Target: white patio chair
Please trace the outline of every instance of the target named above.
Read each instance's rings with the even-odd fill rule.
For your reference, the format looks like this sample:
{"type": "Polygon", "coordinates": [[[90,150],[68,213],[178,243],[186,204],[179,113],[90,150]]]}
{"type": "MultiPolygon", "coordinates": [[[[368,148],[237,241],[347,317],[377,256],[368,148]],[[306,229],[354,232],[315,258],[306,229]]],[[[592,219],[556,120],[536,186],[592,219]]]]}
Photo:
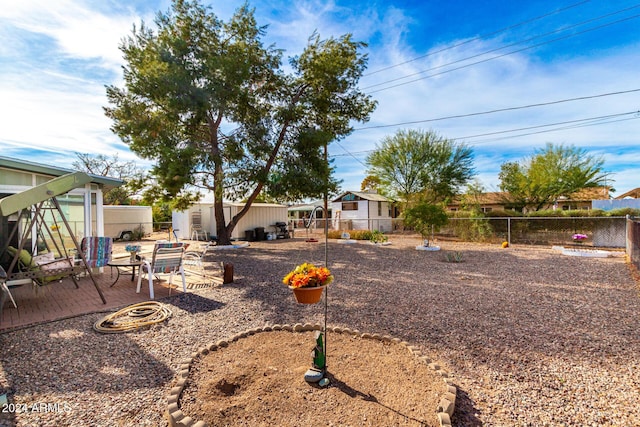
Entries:
{"type": "Polygon", "coordinates": [[[154,248],[153,256],[151,260],[143,260],[142,269],[138,277],[137,289],[136,292],[139,293],[141,289],[142,276],[147,272],[148,275],[150,299],[154,299],[154,294],[153,281],[154,275],[165,274],[169,274],[169,294],[171,290],[173,274],[180,274],[182,278],[183,292],[187,293],[186,286],[186,279],[183,264],[183,257],[188,244],[182,243],[157,243],[154,248]]]}

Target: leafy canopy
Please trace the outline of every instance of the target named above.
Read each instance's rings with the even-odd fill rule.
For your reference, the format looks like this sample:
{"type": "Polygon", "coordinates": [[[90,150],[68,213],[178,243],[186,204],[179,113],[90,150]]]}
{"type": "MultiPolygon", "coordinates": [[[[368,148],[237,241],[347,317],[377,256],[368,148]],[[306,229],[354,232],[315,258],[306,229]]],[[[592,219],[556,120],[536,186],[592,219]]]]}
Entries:
{"type": "Polygon", "coordinates": [[[225,242],[238,221],[262,191],[279,200],[291,200],[319,196],[336,189],[338,184],[332,176],[333,169],[324,158],[324,149],[329,142],[343,138],[351,132],[352,121],[367,121],[376,104],[356,88],[368,59],[359,51],[366,45],[353,41],[351,34],[323,40],[316,34],[311,35],[303,52],[289,60],[289,72],[282,69],[282,51],[261,42],[267,28],[258,26],[253,11],[246,4],[238,9],[228,22],[224,22],[198,1],[174,0],[168,13],[157,13],[154,30],[143,23],[120,46],[127,64],[124,68],[124,88],[106,87],[110,107],[104,109],[114,123],[112,129],[138,156],[156,161],[152,171],[156,181],[154,196],[169,199],[185,196],[187,204],[193,201],[193,188],[213,192],[218,238],[225,242]],[[247,199],[246,207],[228,221],[224,217],[222,199],[240,200],[247,199]]]}
{"type": "Polygon", "coordinates": [[[509,162],[502,164],[499,176],[501,190],[509,193],[509,200],[515,207],[528,208],[536,211],[542,209],[551,204],[561,196],[567,196],[582,189],[600,186],[612,181],[608,173],[603,172],[604,161],[601,157],[589,155],[585,149],[573,146],[557,145],[547,143],[544,149],[538,150],[529,158],[521,162],[509,162]]]}
{"type": "Polygon", "coordinates": [[[472,151],[468,146],[442,137],[432,131],[410,130],[400,130],[393,136],[383,138],[381,145],[367,157],[369,181],[376,179],[384,192],[409,202],[417,197],[434,203],[443,201],[455,195],[459,190],[474,174],[472,151]]]}

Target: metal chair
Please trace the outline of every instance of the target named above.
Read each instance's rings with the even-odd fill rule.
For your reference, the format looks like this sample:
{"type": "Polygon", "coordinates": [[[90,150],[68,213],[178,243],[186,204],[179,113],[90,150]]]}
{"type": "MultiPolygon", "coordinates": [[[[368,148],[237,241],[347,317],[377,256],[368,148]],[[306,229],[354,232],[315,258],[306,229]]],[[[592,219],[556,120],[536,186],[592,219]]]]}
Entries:
{"type": "Polygon", "coordinates": [[[10,291],[8,286],[6,284],[6,280],[7,276],[6,272],[2,266],[0,266],[0,284],[1,292],[4,293],[0,297],[0,317],[1,313],[2,307],[6,298],[4,294],[5,294],[9,297],[15,308],[17,308],[17,305],[10,291]]]}
{"type": "Polygon", "coordinates": [[[205,245],[198,251],[186,251],[184,254],[184,258],[183,263],[186,268],[192,267],[198,270],[198,274],[205,276],[204,259],[207,254],[214,245],[215,247],[215,243],[211,242],[205,245]]]}
{"type": "Polygon", "coordinates": [[[182,277],[183,290],[186,294],[186,279],[183,264],[183,257],[188,244],[180,243],[156,243],[151,261],[143,259],[142,270],[138,277],[137,289],[136,292],[139,293],[141,288],[142,277],[144,273],[148,274],[150,298],[154,299],[153,279],[154,275],[163,274],[169,274],[169,290],[171,290],[173,275],[177,273],[182,277]]]}

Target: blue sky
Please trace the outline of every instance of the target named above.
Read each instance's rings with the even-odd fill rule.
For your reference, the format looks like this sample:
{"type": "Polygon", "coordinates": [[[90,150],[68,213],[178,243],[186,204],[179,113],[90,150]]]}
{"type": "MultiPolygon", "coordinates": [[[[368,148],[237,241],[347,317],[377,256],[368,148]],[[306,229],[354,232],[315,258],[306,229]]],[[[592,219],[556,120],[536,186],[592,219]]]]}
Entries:
{"type": "MultiPolygon", "coordinates": [[[[488,191],[498,191],[500,164],[525,158],[548,142],[581,147],[605,160],[605,170],[612,173],[617,195],[639,186],[640,136],[640,3],[633,1],[461,1],[299,1],[268,0],[251,2],[260,25],[268,25],[265,44],[274,43],[290,57],[300,52],[315,29],[323,38],[352,32],[355,39],[368,43],[369,67],[359,86],[380,103],[368,124],[355,124],[356,132],[329,147],[344,190],[357,190],[366,174],[365,157],[384,137],[406,128],[432,129],[445,137],[464,142],[473,147],[477,177],[488,191]]],[[[111,123],[101,109],[107,105],[104,85],[122,85],[120,42],[142,20],[151,24],[156,11],[169,9],[169,1],[109,0],[5,0],[0,10],[0,140],[2,155],[70,168],[76,152],[118,154],[121,160],[136,160],[145,166],[109,129],[111,123]]],[[[227,19],[242,1],[207,2],[221,19],[227,19]]]]}

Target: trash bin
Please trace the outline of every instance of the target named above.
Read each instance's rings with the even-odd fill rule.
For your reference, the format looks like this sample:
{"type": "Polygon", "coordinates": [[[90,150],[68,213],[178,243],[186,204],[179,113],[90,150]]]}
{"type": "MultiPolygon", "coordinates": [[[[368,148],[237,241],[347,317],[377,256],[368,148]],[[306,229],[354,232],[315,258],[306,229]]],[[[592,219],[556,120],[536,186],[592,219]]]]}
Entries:
{"type": "Polygon", "coordinates": [[[254,241],[255,237],[254,236],[254,230],[252,229],[250,230],[246,230],[245,233],[245,240],[250,241],[254,241]]]}
{"type": "Polygon", "coordinates": [[[263,227],[259,227],[255,228],[255,238],[258,242],[259,241],[265,240],[266,236],[265,235],[265,228],[263,227]]]}

